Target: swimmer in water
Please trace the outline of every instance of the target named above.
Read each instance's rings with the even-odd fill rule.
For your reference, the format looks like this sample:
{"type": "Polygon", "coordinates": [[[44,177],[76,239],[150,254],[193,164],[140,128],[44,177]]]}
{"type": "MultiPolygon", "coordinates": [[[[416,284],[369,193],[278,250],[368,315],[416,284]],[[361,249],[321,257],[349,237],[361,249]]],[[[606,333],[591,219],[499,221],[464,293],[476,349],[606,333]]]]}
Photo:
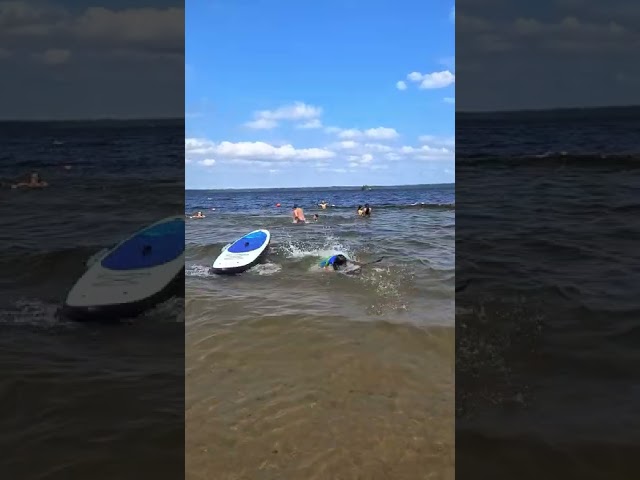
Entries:
{"type": "Polygon", "coordinates": [[[199,211],[194,215],[190,216],[190,218],[195,219],[197,219],[206,218],[204,214],[200,211],[199,211]]]}
{"type": "Polygon", "coordinates": [[[293,223],[306,223],[306,221],[303,210],[302,208],[297,206],[298,205],[294,205],[293,208],[292,212],[293,218],[293,223]]]}
{"type": "Polygon", "coordinates": [[[318,214],[314,214],[314,218],[313,216],[314,222],[317,222],[319,218],[318,214]]]}
{"type": "Polygon", "coordinates": [[[364,215],[363,214],[363,209],[362,205],[359,205],[357,208],[357,214],[360,216],[364,215]]]}
{"type": "Polygon", "coordinates": [[[328,204],[327,203],[324,199],[323,201],[319,203],[319,205],[322,209],[326,209],[328,204]]]}
{"type": "Polygon", "coordinates": [[[40,188],[47,187],[48,183],[42,180],[38,172],[32,172],[27,182],[20,182],[15,184],[10,187],[14,189],[22,187],[33,188],[40,188]]]}
{"type": "Polygon", "coordinates": [[[371,209],[368,203],[367,202],[364,206],[364,207],[362,210],[362,216],[370,216],[371,213],[371,209]]]}
{"type": "Polygon", "coordinates": [[[346,269],[349,265],[362,266],[362,264],[348,259],[345,255],[341,254],[337,254],[322,260],[319,265],[323,270],[333,271],[337,271],[346,269]]]}

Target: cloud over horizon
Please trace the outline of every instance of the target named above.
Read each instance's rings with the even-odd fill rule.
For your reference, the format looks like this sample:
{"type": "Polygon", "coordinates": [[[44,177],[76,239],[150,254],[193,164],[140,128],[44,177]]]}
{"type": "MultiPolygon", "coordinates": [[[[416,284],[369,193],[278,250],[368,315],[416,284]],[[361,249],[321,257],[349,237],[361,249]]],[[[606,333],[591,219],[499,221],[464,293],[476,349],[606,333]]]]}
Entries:
{"type": "Polygon", "coordinates": [[[174,93],[184,88],[184,9],[178,6],[113,8],[91,6],[72,8],[62,1],[52,2],[0,1],[0,68],[11,73],[0,78],[0,101],[3,105],[2,115],[6,118],[98,118],[108,116],[123,118],[153,116],[179,116],[184,114],[184,100],[174,93]],[[35,85],[39,87],[26,91],[19,85],[35,85]]]}

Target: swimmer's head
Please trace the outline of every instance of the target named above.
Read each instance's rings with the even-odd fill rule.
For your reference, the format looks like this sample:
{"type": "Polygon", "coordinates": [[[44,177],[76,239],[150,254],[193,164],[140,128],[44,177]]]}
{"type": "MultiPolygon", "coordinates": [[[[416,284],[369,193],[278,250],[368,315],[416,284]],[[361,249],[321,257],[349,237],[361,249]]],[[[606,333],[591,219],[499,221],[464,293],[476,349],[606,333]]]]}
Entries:
{"type": "Polygon", "coordinates": [[[334,266],[339,267],[344,266],[346,265],[348,260],[347,259],[344,255],[340,254],[338,254],[334,262],[334,266]]]}

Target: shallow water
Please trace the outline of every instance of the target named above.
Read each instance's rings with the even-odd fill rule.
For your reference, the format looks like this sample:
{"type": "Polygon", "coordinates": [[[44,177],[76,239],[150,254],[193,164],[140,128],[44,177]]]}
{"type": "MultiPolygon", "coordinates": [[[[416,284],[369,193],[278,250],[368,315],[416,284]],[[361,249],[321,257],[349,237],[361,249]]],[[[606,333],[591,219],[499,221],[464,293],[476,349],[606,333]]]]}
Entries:
{"type": "Polygon", "coordinates": [[[187,466],[188,478],[278,478],[416,478],[416,472],[424,472],[424,478],[453,478],[454,263],[455,203],[452,185],[362,192],[358,189],[233,192],[187,192],[188,211],[203,210],[208,218],[187,221],[187,269],[185,306],[187,371],[187,466]],[[271,248],[263,263],[238,276],[214,276],[208,271],[222,247],[255,228],[268,228],[272,235],[271,248]],[[385,257],[355,277],[320,271],[316,264],[324,257],[339,252],[363,262],[385,257]],[[287,208],[274,206],[278,202],[289,207],[294,202],[303,205],[308,220],[318,213],[319,222],[294,226],[287,208]],[[355,217],[354,206],[366,201],[374,207],[371,219],[355,217]],[[324,211],[314,205],[324,197],[334,206],[324,211]]]}
{"type": "Polygon", "coordinates": [[[474,119],[457,122],[457,197],[460,207],[457,220],[456,271],[459,281],[473,280],[465,291],[456,296],[456,432],[460,478],[474,478],[478,470],[488,471],[493,478],[510,478],[526,469],[531,478],[539,478],[554,470],[557,478],[633,478],[639,470],[637,456],[629,454],[640,442],[638,415],[638,318],[640,303],[637,296],[640,267],[637,244],[640,239],[638,194],[640,138],[638,109],[580,110],[573,113],[540,112],[529,114],[479,115],[474,119]]]}
{"type": "Polygon", "coordinates": [[[182,474],[184,389],[183,300],[175,297],[135,321],[116,326],[62,322],[55,315],[73,285],[83,273],[92,256],[161,218],[182,213],[184,189],[182,181],[183,123],[100,122],[6,123],[0,123],[1,176],[7,181],[24,175],[35,168],[51,186],[41,190],[14,190],[5,185],[0,190],[0,325],[0,349],[2,408],[7,413],[0,422],[0,443],[4,448],[0,468],[3,478],[138,478],[141,470],[158,479],[182,474]]]}

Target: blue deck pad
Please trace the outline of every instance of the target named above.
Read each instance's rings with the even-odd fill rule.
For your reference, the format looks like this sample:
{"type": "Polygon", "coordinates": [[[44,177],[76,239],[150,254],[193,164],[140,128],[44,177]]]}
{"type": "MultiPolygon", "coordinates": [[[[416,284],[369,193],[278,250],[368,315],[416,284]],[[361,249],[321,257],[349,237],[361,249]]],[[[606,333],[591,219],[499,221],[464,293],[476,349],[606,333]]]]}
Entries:
{"type": "Polygon", "coordinates": [[[233,253],[245,253],[253,251],[258,249],[262,247],[266,241],[267,237],[266,233],[261,231],[257,231],[244,236],[232,244],[227,251],[233,253]]]}
{"type": "Polygon", "coordinates": [[[119,246],[102,260],[101,265],[105,268],[113,270],[131,270],[148,268],[162,265],[176,259],[185,251],[185,222],[181,219],[174,219],[169,221],[152,226],[140,232],[119,246]]]}

